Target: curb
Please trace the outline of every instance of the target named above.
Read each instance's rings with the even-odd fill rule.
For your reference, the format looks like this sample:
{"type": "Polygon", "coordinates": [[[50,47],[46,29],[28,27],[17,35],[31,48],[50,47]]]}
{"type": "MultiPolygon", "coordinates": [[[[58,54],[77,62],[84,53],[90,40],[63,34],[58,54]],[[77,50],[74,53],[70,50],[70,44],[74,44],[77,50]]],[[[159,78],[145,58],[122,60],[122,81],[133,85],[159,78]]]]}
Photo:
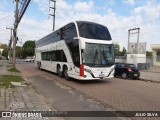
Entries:
{"type": "Polygon", "coordinates": [[[140,78],[139,80],[147,82],[160,83],[160,81],[154,80],[147,80],[143,78],[140,78]]]}

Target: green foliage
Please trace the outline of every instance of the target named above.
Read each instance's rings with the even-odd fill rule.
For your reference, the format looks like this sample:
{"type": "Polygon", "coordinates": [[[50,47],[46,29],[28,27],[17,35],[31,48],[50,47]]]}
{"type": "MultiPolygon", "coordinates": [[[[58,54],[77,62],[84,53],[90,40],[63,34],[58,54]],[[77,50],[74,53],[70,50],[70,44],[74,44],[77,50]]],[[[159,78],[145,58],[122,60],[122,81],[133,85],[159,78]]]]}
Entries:
{"type": "Polygon", "coordinates": [[[119,50],[119,45],[114,45],[114,55],[117,56],[124,56],[127,52],[125,48],[123,46],[123,51],[121,53],[119,50]]]}
{"type": "Polygon", "coordinates": [[[14,67],[9,69],[8,70],[8,71],[13,72],[21,72],[14,67]]]}
{"type": "Polygon", "coordinates": [[[20,46],[16,46],[16,57],[17,57],[21,58],[22,54],[22,48],[20,46]]]}
{"type": "Polygon", "coordinates": [[[8,57],[8,49],[6,47],[2,52],[2,56],[6,57],[7,59],[8,57]]]}
{"type": "Polygon", "coordinates": [[[0,48],[3,49],[2,53],[2,57],[3,56],[7,58],[8,58],[8,51],[7,44],[1,44],[0,48]]]}
{"type": "Polygon", "coordinates": [[[11,82],[20,82],[25,81],[19,76],[14,76],[6,75],[2,75],[4,76],[0,76],[0,87],[4,87],[8,88],[9,87],[11,82]]]}
{"type": "Polygon", "coordinates": [[[7,44],[1,44],[0,48],[2,49],[6,49],[7,48],[7,44]]]}
{"type": "Polygon", "coordinates": [[[150,51],[146,51],[146,56],[153,56],[153,53],[150,51]]]}
{"type": "Polygon", "coordinates": [[[35,52],[35,41],[26,41],[23,45],[22,57],[25,58],[28,56],[34,56],[35,52]]]}

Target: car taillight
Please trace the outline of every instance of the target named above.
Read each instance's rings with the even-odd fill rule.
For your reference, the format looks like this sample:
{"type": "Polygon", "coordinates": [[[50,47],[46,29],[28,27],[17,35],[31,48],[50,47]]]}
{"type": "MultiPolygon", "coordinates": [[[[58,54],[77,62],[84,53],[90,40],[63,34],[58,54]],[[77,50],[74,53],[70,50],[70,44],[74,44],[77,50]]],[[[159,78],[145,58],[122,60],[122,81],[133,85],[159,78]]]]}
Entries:
{"type": "Polygon", "coordinates": [[[128,68],[128,71],[132,71],[132,69],[130,68],[128,68]]]}

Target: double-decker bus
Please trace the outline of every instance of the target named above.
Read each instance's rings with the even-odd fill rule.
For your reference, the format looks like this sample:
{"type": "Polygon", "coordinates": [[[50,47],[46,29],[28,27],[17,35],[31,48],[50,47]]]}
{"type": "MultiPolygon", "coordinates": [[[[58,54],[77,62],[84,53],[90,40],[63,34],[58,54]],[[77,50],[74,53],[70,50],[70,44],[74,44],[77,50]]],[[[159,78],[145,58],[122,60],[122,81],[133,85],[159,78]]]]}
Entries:
{"type": "Polygon", "coordinates": [[[112,39],[108,30],[105,26],[96,23],[85,21],[76,21],[68,24],[37,41],[36,40],[35,57],[36,55],[35,62],[36,66],[40,69],[44,69],[58,74],[60,77],[64,77],[67,80],[71,79],[69,78],[74,78],[80,80],[95,80],[107,78],[112,78],[114,75],[114,64],[115,60],[114,55],[114,48],[112,39]]]}

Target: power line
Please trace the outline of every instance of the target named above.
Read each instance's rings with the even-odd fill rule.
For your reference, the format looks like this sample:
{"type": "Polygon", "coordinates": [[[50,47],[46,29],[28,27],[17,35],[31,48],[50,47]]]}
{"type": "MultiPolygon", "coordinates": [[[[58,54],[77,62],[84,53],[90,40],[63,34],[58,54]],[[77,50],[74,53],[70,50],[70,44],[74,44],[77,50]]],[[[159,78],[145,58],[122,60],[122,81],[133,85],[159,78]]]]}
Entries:
{"type": "Polygon", "coordinates": [[[10,14],[4,17],[0,18],[0,20],[4,19],[8,17],[12,14],[14,13],[10,13],[10,14]]]}

